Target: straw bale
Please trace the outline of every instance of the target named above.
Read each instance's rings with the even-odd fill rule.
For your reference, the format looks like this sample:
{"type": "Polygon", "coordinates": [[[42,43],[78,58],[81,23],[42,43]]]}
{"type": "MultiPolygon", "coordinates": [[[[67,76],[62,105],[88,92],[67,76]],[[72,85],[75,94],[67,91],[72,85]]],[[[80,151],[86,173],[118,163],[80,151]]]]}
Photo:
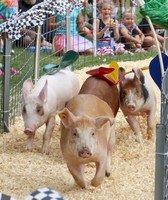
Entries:
{"type": "MultiPolygon", "coordinates": [[[[110,199],[119,200],[150,200],[154,198],[154,182],[155,160],[155,136],[153,141],[148,141],[145,134],[146,124],[146,119],[139,117],[141,128],[143,131],[144,143],[142,144],[135,142],[132,132],[121,111],[119,110],[116,120],[116,134],[117,140],[112,157],[112,162],[111,177],[105,178],[102,185],[96,188],[95,188],[90,185],[90,181],[93,177],[95,172],[95,167],[93,163],[87,164],[85,171],[85,176],[87,183],[87,189],[81,190],[75,183],[66,166],[61,153],[59,143],[60,136],[59,121],[57,117],[57,123],[53,133],[50,146],[50,155],[44,155],[41,153],[42,139],[44,128],[43,126],[37,131],[35,139],[35,149],[31,152],[27,152],[24,150],[27,138],[23,131],[24,130],[23,121],[21,116],[17,117],[16,122],[9,133],[3,134],[0,135],[0,192],[13,196],[19,200],[23,200],[25,196],[26,196],[36,189],[44,187],[50,187],[60,192],[67,200],[106,200],[110,199]]],[[[148,66],[151,59],[135,62],[119,62],[119,66],[124,66],[128,70],[136,66],[142,67],[144,66],[148,66]]],[[[145,72],[150,78],[157,95],[157,117],[156,122],[160,122],[160,92],[150,76],[148,70],[145,72]]],[[[88,75],[84,73],[91,68],[85,68],[75,72],[79,78],[82,84],[88,75]]]]}

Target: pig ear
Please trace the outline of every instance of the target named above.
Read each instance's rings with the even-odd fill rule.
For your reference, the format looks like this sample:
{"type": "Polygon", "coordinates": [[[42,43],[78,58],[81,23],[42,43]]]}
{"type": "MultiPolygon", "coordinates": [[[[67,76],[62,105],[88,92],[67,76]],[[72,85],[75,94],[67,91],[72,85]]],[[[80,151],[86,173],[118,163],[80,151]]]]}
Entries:
{"type": "Polygon", "coordinates": [[[28,78],[28,79],[24,81],[22,90],[23,98],[24,100],[26,98],[32,89],[33,87],[33,83],[31,78],[28,78]]]}
{"type": "Polygon", "coordinates": [[[105,123],[109,121],[110,122],[110,126],[112,126],[114,124],[115,120],[114,118],[106,116],[99,116],[101,117],[96,117],[95,120],[95,124],[98,129],[102,127],[105,123]]]}
{"type": "Polygon", "coordinates": [[[122,85],[122,81],[125,79],[125,75],[126,69],[123,67],[119,67],[119,81],[120,79],[119,83],[120,87],[122,85]]]}
{"type": "Polygon", "coordinates": [[[134,80],[140,82],[142,84],[146,83],[145,82],[145,80],[142,70],[138,67],[134,68],[131,70],[135,73],[134,80]]]}
{"type": "Polygon", "coordinates": [[[74,122],[75,121],[75,117],[72,112],[71,112],[66,108],[65,108],[57,114],[59,115],[59,116],[63,125],[66,127],[64,128],[70,128],[74,122]]]}
{"type": "Polygon", "coordinates": [[[47,88],[48,84],[47,79],[44,86],[45,87],[43,87],[38,96],[38,97],[42,103],[46,103],[47,99],[47,92],[48,92],[47,88]]]}
{"type": "Polygon", "coordinates": [[[126,71],[125,67],[119,67],[119,80],[124,78],[125,77],[125,73],[126,71]]]}

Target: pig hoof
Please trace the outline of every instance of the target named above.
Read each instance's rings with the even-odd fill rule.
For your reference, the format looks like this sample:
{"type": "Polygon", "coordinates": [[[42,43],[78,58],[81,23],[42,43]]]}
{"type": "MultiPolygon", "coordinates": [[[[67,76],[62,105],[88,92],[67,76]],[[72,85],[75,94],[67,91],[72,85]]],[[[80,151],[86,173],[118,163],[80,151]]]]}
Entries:
{"type": "Polygon", "coordinates": [[[147,133],[147,139],[149,140],[153,140],[153,132],[154,132],[152,128],[148,128],[147,133]]]}
{"type": "Polygon", "coordinates": [[[99,181],[94,179],[91,181],[91,185],[95,187],[99,186],[102,182],[103,181],[99,181]]]}
{"type": "Polygon", "coordinates": [[[29,146],[26,146],[25,151],[32,152],[33,150],[33,148],[29,146]]]}
{"type": "Polygon", "coordinates": [[[134,133],[135,137],[135,141],[139,143],[142,143],[143,142],[142,135],[140,134],[134,133]]]}
{"type": "Polygon", "coordinates": [[[105,176],[108,177],[110,176],[110,172],[107,172],[106,170],[105,176]]]}
{"type": "Polygon", "coordinates": [[[84,182],[80,182],[76,181],[77,185],[79,186],[83,189],[87,188],[86,187],[86,184],[84,182]]]}
{"type": "Polygon", "coordinates": [[[42,149],[42,153],[48,155],[49,155],[49,151],[44,149],[42,149]]]}

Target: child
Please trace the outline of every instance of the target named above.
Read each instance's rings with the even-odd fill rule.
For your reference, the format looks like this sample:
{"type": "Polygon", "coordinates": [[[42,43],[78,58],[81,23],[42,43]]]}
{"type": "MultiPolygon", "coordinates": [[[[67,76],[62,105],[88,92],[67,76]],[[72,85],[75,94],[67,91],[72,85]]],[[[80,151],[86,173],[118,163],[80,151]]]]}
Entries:
{"type": "MultiPolygon", "coordinates": [[[[71,50],[82,53],[91,54],[93,53],[93,46],[92,42],[85,38],[80,35],[79,35],[77,27],[77,20],[78,16],[81,12],[81,8],[78,8],[74,6],[74,8],[73,12],[70,13],[70,28],[71,36],[70,34],[71,44],[71,50]]],[[[49,26],[51,29],[55,29],[56,28],[55,36],[53,39],[53,44],[55,52],[60,55],[63,55],[66,51],[67,44],[66,43],[66,36],[67,32],[66,27],[66,15],[64,14],[60,14],[56,13],[56,16],[53,16],[49,21],[49,26]],[[56,19],[56,23],[55,21],[56,19]]],[[[69,1],[72,2],[73,0],[69,1]]]]}
{"type": "Polygon", "coordinates": [[[119,32],[119,26],[118,21],[114,18],[112,18],[112,3],[106,2],[104,2],[100,4],[100,16],[96,21],[97,42],[97,49],[104,47],[108,47],[109,49],[109,45],[112,51],[113,49],[114,54],[123,54],[125,50],[124,47],[124,45],[120,43],[118,43],[120,37],[119,32]]]}
{"type": "Polygon", "coordinates": [[[94,39],[93,38],[93,33],[92,35],[93,29],[93,21],[92,23],[93,15],[93,5],[86,2],[84,3],[84,7],[81,12],[78,16],[77,21],[78,31],[81,36],[85,37],[90,40],[94,39]]]}
{"type": "Polygon", "coordinates": [[[128,50],[134,49],[135,51],[136,52],[143,53],[147,52],[142,48],[142,46],[144,42],[147,38],[145,38],[144,34],[142,32],[135,23],[135,15],[129,10],[123,13],[122,21],[120,27],[121,42],[125,44],[125,48],[128,50]]]}

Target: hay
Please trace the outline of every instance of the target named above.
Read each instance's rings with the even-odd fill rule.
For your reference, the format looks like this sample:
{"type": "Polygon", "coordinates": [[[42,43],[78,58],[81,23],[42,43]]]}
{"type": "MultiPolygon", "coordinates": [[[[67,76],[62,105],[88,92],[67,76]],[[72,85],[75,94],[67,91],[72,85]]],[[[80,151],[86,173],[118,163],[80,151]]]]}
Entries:
{"type": "MultiPolygon", "coordinates": [[[[26,142],[26,136],[23,132],[24,127],[22,117],[18,117],[15,124],[11,129],[10,133],[0,135],[0,192],[10,195],[19,200],[23,200],[25,196],[26,196],[36,189],[44,187],[50,187],[60,192],[66,198],[70,200],[96,200],[105,200],[110,199],[119,200],[123,200],[127,199],[132,200],[148,200],[154,198],[154,180],[155,158],[155,141],[148,141],[145,134],[146,124],[146,119],[140,118],[141,129],[143,130],[144,142],[142,145],[135,142],[131,131],[120,110],[117,116],[116,132],[117,142],[113,154],[111,174],[110,178],[105,178],[103,184],[99,187],[95,188],[90,185],[90,181],[95,172],[94,164],[88,164],[85,171],[85,176],[87,183],[87,189],[81,190],[75,183],[67,168],[60,151],[59,143],[60,131],[58,122],[55,128],[50,146],[50,155],[44,155],[40,153],[42,142],[42,138],[44,127],[42,127],[36,132],[35,147],[34,152],[25,152],[24,149],[26,142]]],[[[136,66],[142,67],[147,66],[152,58],[143,61],[135,62],[119,62],[119,66],[125,66],[128,70],[136,66]]],[[[154,83],[151,78],[154,87],[158,98],[157,107],[157,118],[156,122],[158,123],[160,119],[160,92],[154,83]]],[[[86,68],[76,72],[82,84],[88,75],[84,72],[89,69],[86,68]]],[[[149,72],[147,71],[144,72],[150,77],[149,72]]]]}

